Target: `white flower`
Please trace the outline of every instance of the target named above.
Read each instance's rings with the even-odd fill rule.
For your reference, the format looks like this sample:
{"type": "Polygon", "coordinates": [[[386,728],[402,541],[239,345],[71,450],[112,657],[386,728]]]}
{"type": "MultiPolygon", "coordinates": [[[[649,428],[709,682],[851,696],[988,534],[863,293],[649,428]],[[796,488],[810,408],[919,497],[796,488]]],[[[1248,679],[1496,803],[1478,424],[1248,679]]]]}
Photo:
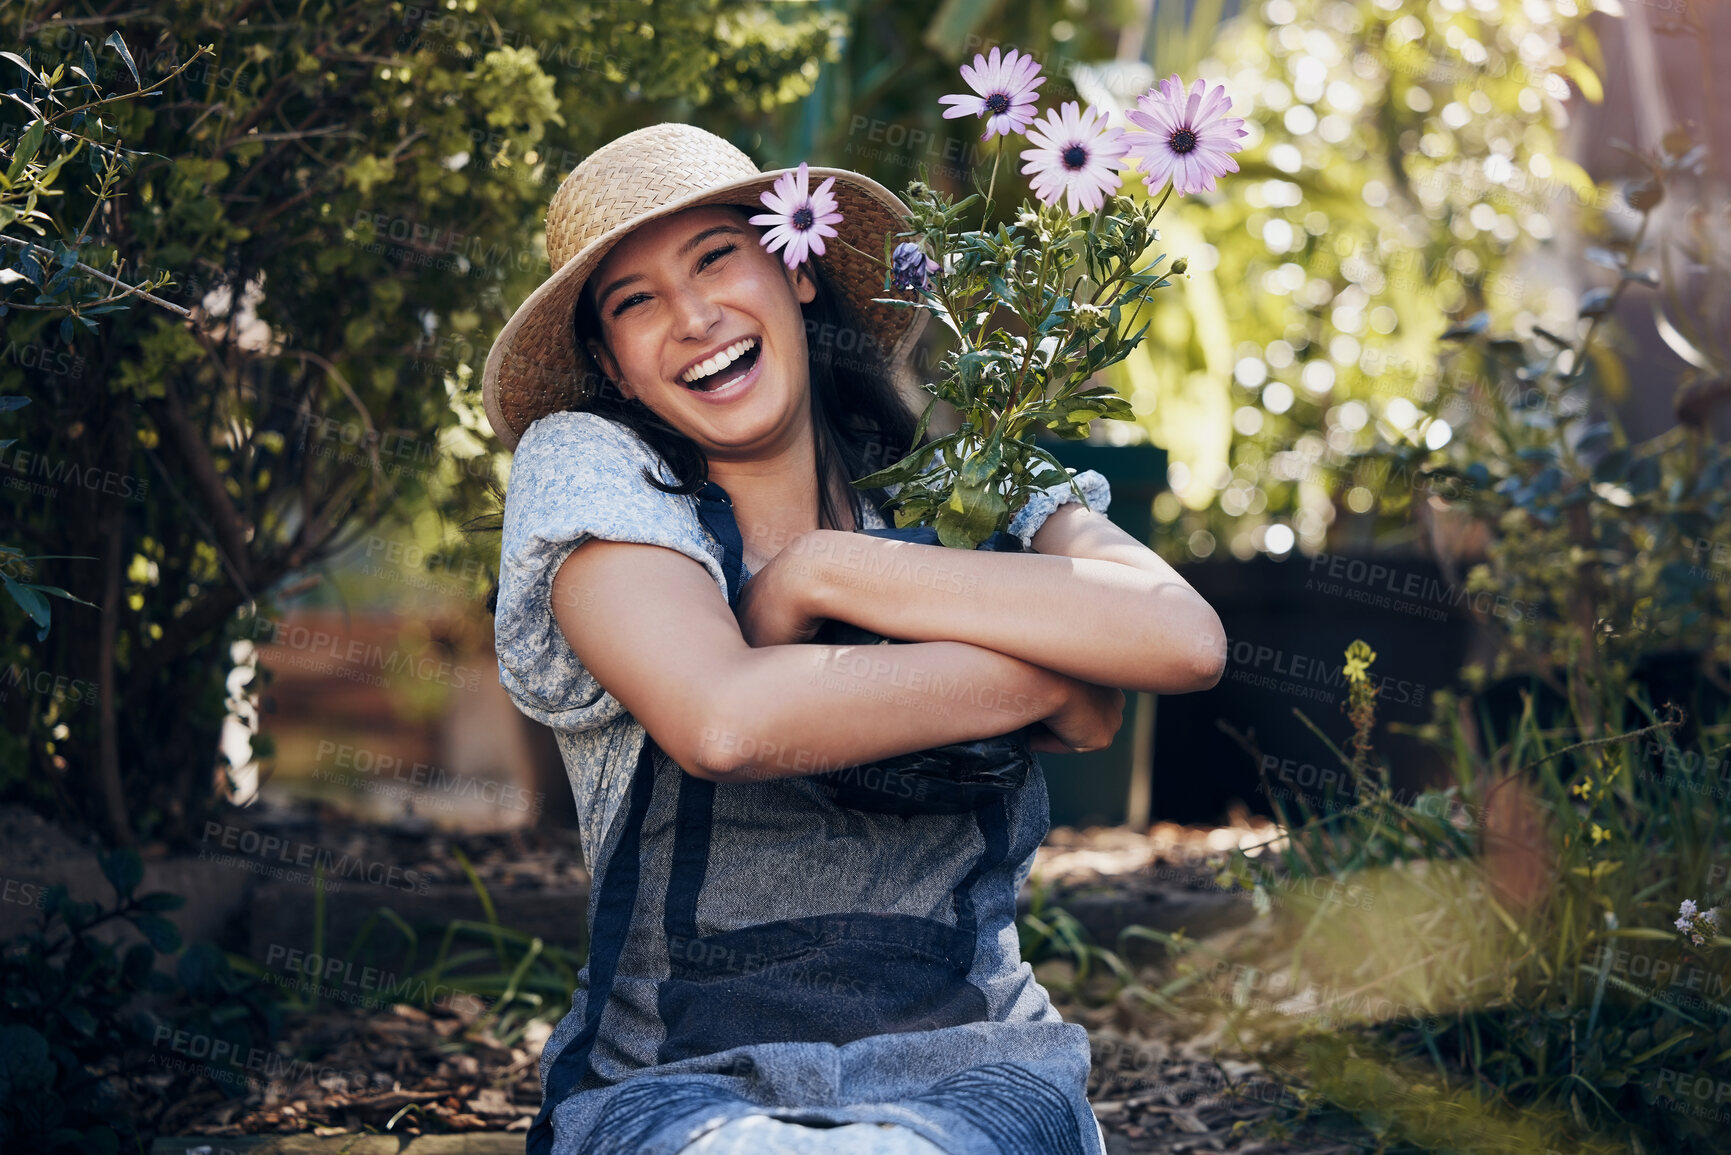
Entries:
{"type": "Polygon", "coordinates": [[[1021,133],[1035,116],[1036,90],[1046,79],[1039,75],[1040,65],[1033,58],[1013,49],[1004,57],[995,46],[988,57],[978,53],[971,66],[963,64],[959,71],[975,93],[940,96],[940,104],[950,105],[942,115],[946,119],[972,115],[988,118],[983,141],[995,134],[1007,136],[1021,133]]]}
{"type": "Polygon", "coordinates": [[[805,261],[809,253],[825,255],[823,237],[839,235],[832,226],[843,219],[832,191],[835,177],[828,178],[815,190],[809,190],[808,165],[802,161],[795,173],[785,173],[774,182],[773,191],[761,192],[760,199],[772,212],[749,217],[751,224],[772,226],[759,240],[770,253],[785,245],[783,261],[790,270],[805,261]]]}
{"type": "Polygon", "coordinates": [[[1673,925],[1696,945],[1705,945],[1709,935],[1715,934],[1721,929],[1717,910],[1700,911],[1693,900],[1686,899],[1681,902],[1679,909],[1679,917],[1673,925]]]}
{"type": "Polygon", "coordinates": [[[1042,202],[1051,206],[1064,198],[1070,213],[1099,210],[1107,193],[1119,189],[1122,180],[1115,167],[1127,151],[1123,130],[1108,126],[1104,115],[1091,105],[1082,113],[1077,102],[1065,102],[1059,111],[1050,111],[1026,135],[1037,147],[1021,151],[1022,173],[1031,175],[1031,188],[1042,202]]]}
{"type": "Polygon", "coordinates": [[[1127,134],[1129,156],[1138,162],[1150,195],[1170,179],[1178,195],[1213,190],[1215,178],[1240,169],[1230,154],[1243,149],[1238,137],[1249,135],[1242,119],[1225,115],[1232,105],[1221,84],[1209,91],[1204,80],[1197,79],[1187,93],[1179,76],[1174,74],[1138,98],[1138,107],[1124,113],[1133,128],[1127,134]]]}

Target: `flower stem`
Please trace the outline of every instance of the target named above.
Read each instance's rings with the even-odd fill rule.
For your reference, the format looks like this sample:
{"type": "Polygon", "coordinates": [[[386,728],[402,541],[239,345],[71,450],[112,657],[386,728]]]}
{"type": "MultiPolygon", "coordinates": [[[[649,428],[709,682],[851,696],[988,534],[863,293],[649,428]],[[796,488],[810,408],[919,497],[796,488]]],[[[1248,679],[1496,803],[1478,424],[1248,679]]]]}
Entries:
{"type": "Polygon", "coordinates": [[[830,239],[838,242],[871,262],[879,268],[888,268],[881,256],[865,252],[839,236],[830,239]]]}
{"type": "Polygon", "coordinates": [[[1004,137],[1000,135],[998,145],[994,153],[994,162],[986,196],[986,203],[982,219],[982,226],[988,220],[991,212],[995,205],[993,198],[995,190],[995,184],[1002,155],[1004,137]]]}
{"type": "Polygon", "coordinates": [[[1169,182],[1167,186],[1166,191],[1158,205],[1155,207],[1153,215],[1156,217],[1172,194],[1175,186],[1169,182]]]}

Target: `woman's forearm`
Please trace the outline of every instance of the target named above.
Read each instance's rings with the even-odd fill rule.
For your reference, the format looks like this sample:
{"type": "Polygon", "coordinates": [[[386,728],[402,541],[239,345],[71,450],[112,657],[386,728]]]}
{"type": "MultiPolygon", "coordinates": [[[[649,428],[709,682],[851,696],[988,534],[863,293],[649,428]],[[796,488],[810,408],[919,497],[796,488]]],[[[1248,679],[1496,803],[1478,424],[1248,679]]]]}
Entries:
{"type": "Polygon", "coordinates": [[[786,645],[749,649],[739,656],[699,739],[699,762],[706,775],[729,781],[820,773],[947,744],[1003,734],[1041,720],[1054,710],[1061,694],[1060,678],[1031,663],[972,644],[943,642],[866,646],[786,645]]]}
{"type": "Polygon", "coordinates": [[[1174,575],[1098,558],[958,550],[833,531],[817,531],[789,544],[787,563],[814,617],[832,617],[909,642],[958,641],[991,649],[1082,680],[1129,690],[1185,692],[1208,687],[1218,679],[1224,638],[1217,615],[1198,594],[1174,575]]]}

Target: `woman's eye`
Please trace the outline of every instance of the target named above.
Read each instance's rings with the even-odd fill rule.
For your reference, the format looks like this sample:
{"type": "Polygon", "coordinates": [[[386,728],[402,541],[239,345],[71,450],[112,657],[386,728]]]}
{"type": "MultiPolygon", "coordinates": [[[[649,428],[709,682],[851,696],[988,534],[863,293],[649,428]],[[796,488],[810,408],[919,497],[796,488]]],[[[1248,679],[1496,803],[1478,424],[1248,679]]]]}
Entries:
{"type": "MultiPolygon", "coordinates": [[[[706,268],[714,261],[735,251],[737,245],[730,243],[718,247],[706,253],[700,260],[697,267],[700,271],[706,268]]],[[[637,293],[625,298],[612,308],[610,317],[616,318],[629,308],[643,300],[648,299],[648,294],[637,293]]]]}
{"type": "Polygon", "coordinates": [[[734,251],[736,247],[733,243],[718,247],[705,254],[699,263],[699,269],[705,268],[715,260],[734,251]]]}

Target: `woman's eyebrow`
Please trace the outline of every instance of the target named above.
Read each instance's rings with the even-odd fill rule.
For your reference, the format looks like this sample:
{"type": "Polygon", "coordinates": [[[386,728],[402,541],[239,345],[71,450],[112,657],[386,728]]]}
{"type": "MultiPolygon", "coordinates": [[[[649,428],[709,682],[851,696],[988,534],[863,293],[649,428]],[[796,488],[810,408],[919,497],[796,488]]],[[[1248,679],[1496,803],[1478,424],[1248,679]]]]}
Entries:
{"type": "MultiPolygon", "coordinates": [[[[725,224],[711,227],[697,234],[682,245],[676,255],[684,256],[708,239],[719,234],[742,235],[742,231],[737,225],[725,224]]],[[[618,278],[606,285],[596,297],[598,311],[604,308],[607,300],[612,293],[632,282],[641,279],[642,274],[633,273],[618,278]]]]}
{"type": "Polygon", "coordinates": [[[728,224],[721,224],[702,231],[687,241],[678,251],[678,255],[683,256],[689,253],[710,237],[720,234],[740,234],[741,230],[736,225],[728,224]]]}

